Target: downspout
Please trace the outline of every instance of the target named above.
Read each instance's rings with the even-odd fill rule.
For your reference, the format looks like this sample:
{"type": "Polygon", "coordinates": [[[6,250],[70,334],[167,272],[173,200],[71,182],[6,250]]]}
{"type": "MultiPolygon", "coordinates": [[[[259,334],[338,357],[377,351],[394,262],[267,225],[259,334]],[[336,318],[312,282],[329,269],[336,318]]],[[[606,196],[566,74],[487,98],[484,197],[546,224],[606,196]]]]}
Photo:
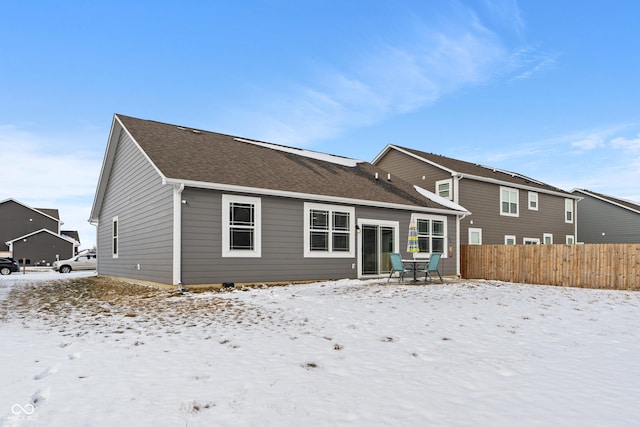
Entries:
{"type": "Polygon", "coordinates": [[[182,216],[182,193],[185,187],[183,183],[174,186],[173,199],[173,276],[173,284],[177,286],[180,291],[182,287],[181,270],[181,258],[182,238],[181,234],[182,216]]]}

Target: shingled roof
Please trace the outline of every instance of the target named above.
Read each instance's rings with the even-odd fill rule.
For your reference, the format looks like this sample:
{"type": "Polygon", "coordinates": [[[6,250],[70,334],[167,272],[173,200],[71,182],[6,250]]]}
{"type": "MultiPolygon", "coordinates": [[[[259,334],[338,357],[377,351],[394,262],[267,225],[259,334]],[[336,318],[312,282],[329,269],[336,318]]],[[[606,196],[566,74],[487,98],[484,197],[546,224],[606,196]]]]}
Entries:
{"type": "Polygon", "coordinates": [[[470,179],[477,178],[481,178],[500,181],[505,183],[534,188],[551,192],[564,194],[568,197],[573,197],[569,192],[515,172],[508,171],[493,167],[451,158],[437,154],[422,151],[410,148],[395,145],[391,145],[387,148],[392,148],[412,154],[414,156],[432,163],[450,172],[459,173],[470,179]]]}
{"type": "Polygon", "coordinates": [[[290,194],[323,196],[421,208],[465,212],[464,208],[454,205],[435,195],[427,198],[412,185],[392,175],[389,181],[387,172],[367,162],[217,133],[120,115],[115,115],[114,126],[119,122],[145,153],[167,181],[183,182],[191,186],[207,183],[214,183],[246,189],[261,189],[290,194]]]}

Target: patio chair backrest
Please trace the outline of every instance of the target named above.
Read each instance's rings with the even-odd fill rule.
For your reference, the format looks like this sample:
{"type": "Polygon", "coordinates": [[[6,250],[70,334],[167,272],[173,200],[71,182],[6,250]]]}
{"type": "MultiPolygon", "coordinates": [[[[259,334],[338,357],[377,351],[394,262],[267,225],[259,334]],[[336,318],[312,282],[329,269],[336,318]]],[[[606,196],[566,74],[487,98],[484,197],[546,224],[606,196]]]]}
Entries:
{"type": "Polygon", "coordinates": [[[432,253],[429,259],[429,263],[427,269],[430,272],[439,270],[438,269],[438,265],[442,254],[440,253],[432,253]]]}
{"type": "Polygon", "coordinates": [[[392,270],[397,271],[402,271],[404,268],[401,259],[401,255],[398,253],[390,253],[389,255],[391,263],[392,269],[392,270]]]}

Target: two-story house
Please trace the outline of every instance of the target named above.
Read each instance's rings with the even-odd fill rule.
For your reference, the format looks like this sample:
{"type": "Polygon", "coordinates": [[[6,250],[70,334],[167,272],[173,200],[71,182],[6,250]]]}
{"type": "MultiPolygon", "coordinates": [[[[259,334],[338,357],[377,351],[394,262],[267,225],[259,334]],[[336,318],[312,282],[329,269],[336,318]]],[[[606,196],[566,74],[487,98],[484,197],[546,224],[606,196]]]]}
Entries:
{"type": "Polygon", "coordinates": [[[395,145],[387,145],[372,163],[414,184],[427,189],[462,206],[473,214],[461,220],[460,244],[532,244],[575,243],[577,234],[576,207],[577,196],[550,185],[520,174],[395,145]]]}

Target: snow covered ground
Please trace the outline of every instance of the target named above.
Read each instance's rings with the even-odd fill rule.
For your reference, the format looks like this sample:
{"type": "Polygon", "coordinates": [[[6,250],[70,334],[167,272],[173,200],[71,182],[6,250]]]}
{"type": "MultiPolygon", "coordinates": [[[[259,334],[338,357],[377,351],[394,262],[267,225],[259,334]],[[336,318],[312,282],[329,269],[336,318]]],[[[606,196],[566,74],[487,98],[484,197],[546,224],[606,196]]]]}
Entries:
{"type": "Polygon", "coordinates": [[[489,282],[450,283],[416,286],[345,280],[325,283],[221,292],[179,294],[131,285],[109,285],[88,274],[22,273],[0,277],[0,426],[516,426],[628,426],[640,424],[640,293],[536,286],[489,282]]]}

